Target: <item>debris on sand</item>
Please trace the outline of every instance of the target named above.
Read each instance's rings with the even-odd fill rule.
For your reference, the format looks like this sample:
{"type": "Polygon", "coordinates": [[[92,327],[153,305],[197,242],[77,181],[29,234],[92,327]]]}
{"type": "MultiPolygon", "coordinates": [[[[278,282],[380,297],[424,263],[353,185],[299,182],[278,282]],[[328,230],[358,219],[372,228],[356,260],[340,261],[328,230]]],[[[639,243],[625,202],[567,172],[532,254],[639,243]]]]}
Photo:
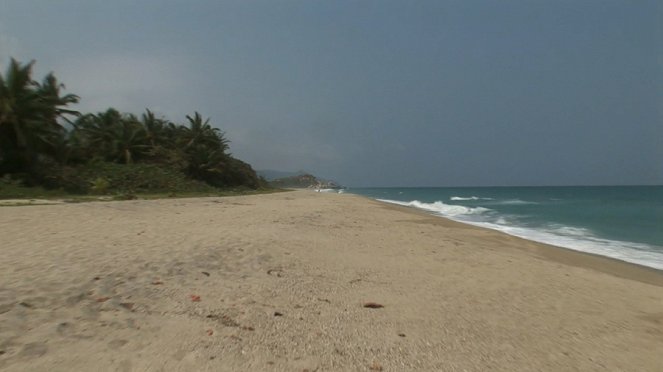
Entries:
{"type": "Polygon", "coordinates": [[[268,276],[269,275],[275,276],[274,275],[278,277],[282,277],[282,269],[269,269],[267,272],[268,276]]]}
{"type": "Polygon", "coordinates": [[[369,367],[369,370],[374,371],[383,371],[383,367],[377,362],[374,361],[369,367]]]}
{"type": "Polygon", "coordinates": [[[134,303],[128,302],[124,302],[119,304],[121,306],[128,310],[133,311],[134,311],[134,303]]]}
{"type": "Polygon", "coordinates": [[[210,314],[206,316],[206,318],[220,321],[222,325],[229,327],[239,327],[240,324],[238,323],[228,315],[222,315],[210,314]]]}

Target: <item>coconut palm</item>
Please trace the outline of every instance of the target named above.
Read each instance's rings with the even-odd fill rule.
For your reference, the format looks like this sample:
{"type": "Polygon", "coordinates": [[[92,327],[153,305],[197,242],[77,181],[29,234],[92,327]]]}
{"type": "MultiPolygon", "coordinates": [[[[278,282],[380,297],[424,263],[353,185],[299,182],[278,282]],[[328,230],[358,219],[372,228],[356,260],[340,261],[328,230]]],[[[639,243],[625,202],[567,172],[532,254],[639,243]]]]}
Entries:
{"type": "Polygon", "coordinates": [[[224,133],[217,128],[212,127],[209,123],[210,119],[206,119],[203,121],[202,116],[196,111],[193,117],[187,115],[186,118],[189,123],[189,127],[183,127],[181,135],[181,138],[183,142],[183,147],[185,150],[195,145],[202,145],[214,150],[224,152],[228,149],[228,141],[225,137],[224,133]]]}
{"type": "Polygon", "coordinates": [[[167,133],[168,121],[164,119],[156,117],[154,113],[148,109],[143,113],[141,117],[141,122],[144,128],[146,133],[146,137],[152,147],[161,146],[166,145],[169,140],[167,133]]]}
{"type": "Polygon", "coordinates": [[[189,126],[183,126],[179,127],[178,141],[179,147],[183,154],[187,164],[186,169],[189,174],[195,178],[210,182],[214,184],[221,178],[228,156],[226,152],[228,148],[228,143],[223,132],[218,129],[211,126],[208,119],[203,120],[202,116],[197,112],[192,116],[186,116],[189,126]]]}
{"type": "Polygon", "coordinates": [[[60,97],[61,89],[65,88],[64,84],[58,82],[53,73],[49,73],[38,87],[38,92],[45,106],[45,110],[44,114],[46,118],[50,120],[52,124],[57,124],[57,119],[63,118],[70,123],[66,115],[78,116],[80,115],[78,111],[66,109],[65,107],[71,104],[78,103],[79,99],[78,95],[69,94],[60,97]]]}
{"type": "Polygon", "coordinates": [[[72,94],[60,96],[60,91],[63,85],[59,84],[52,73],[45,78],[42,84],[33,81],[31,77],[34,61],[22,65],[13,58],[4,77],[0,75],[0,173],[15,171],[29,171],[39,154],[48,154],[53,148],[54,143],[60,142],[60,137],[64,135],[64,130],[57,120],[67,114],[75,114],[77,112],[63,108],[70,104],[78,102],[78,97],[72,94]]]}
{"type": "Polygon", "coordinates": [[[195,144],[189,147],[186,155],[187,164],[186,171],[195,178],[207,181],[211,181],[219,177],[222,172],[224,160],[226,159],[226,155],[222,152],[218,150],[213,150],[201,144],[195,144]]]}
{"type": "Polygon", "coordinates": [[[123,115],[113,108],[107,110],[94,115],[89,114],[80,118],[74,123],[76,142],[87,156],[103,158],[107,160],[128,164],[133,163],[134,159],[145,151],[150,145],[144,127],[134,115],[123,115]]]}

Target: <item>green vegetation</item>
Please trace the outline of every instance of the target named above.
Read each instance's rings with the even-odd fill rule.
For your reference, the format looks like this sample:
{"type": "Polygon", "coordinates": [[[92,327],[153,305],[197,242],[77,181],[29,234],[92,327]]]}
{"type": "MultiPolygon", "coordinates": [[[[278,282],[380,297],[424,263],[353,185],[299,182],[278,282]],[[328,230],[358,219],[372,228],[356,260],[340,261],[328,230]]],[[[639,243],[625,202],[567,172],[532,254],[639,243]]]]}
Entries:
{"type": "Polygon", "coordinates": [[[136,194],[165,195],[193,193],[214,195],[231,190],[258,190],[267,187],[266,182],[258,177],[250,165],[235,158],[229,153],[228,140],[223,132],[213,126],[197,112],[187,118],[186,124],[178,124],[157,116],[148,109],[140,116],[122,113],[111,107],[104,112],[83,114],[69,108],[80,100],[73,94],[62,95],[63,87],[51,72],[41,82],[33,81],[31,74],[34,63],[22,64],[12,59],[4,76],[0,75],[0,188],[0,198],[66,195],[110,195],[131,197],[136,194]]]}

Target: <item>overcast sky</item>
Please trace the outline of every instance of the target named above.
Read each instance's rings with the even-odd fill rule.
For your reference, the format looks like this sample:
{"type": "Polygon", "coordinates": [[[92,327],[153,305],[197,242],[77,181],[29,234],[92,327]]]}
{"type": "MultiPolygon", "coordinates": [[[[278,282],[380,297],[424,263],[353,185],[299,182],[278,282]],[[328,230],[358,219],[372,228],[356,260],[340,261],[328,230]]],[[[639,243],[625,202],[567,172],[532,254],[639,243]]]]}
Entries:
{"type": "Polygon", "coordinates": [[[266,0],[209,1],[119,0],[0,0],[0,63],[4,71],[11,55],[22,61],[36,59],[36,78],[52,70],[70,92],[82,96],[79,111],[100,111],[112,106],[121,111],[139,113],[148,107],[174,121],[183,122],[185,115],[198,111],[227,133],[234,155],[252,164],[255,169],[307,170],[352,186],[562,185],[613,184],[663,184],[663,1],[557,0],[416,1],[266,0]]]}

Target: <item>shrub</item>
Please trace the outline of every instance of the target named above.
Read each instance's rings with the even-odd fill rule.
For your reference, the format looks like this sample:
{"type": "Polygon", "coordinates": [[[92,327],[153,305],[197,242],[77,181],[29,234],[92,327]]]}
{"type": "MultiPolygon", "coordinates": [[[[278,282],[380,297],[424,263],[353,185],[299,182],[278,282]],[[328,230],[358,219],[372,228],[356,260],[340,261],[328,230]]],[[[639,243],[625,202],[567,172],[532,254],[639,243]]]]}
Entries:
{"type": "Polygon", "coordinates": [[[102,177],[98,177],[92,182],[91,191],[92,191],[99,194],[106,194],[110,188],[111,185],[109,181],[102,177]]]}
{"type": "Polygon", "coordinates": [[[93,187],[101,186],[106,193],[111,192],[131,194],[140,193],[150,193],[195,192],[213,192],[217,190],[203,182],[187,178],[185,174],[176,169],[172,169],[166,166],[155,164],[122,164],[103,162],[93,162],[81,167],[81,177],[87,179],[93,187]]]}

